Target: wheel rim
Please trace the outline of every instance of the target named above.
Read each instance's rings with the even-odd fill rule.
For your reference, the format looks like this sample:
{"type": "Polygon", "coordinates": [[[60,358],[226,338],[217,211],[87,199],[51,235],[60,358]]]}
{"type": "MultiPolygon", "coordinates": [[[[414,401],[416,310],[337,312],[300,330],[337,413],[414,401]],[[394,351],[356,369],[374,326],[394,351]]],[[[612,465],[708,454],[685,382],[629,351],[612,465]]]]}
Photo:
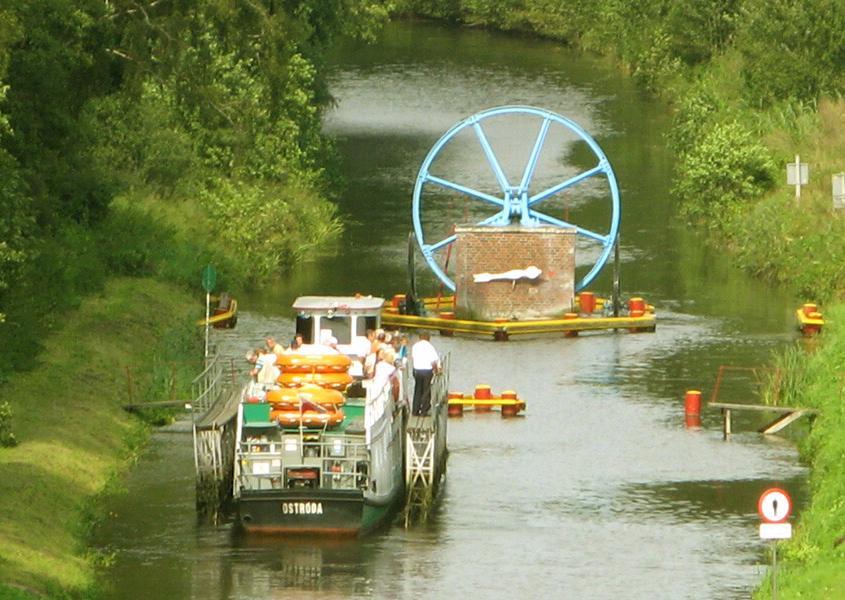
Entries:
{"type": "Polygon", "coordinates": [[[469,199],[497,207],[496,214],[474,223],[478,226],[501,226],[510,224],[518,219],[522,226],[550,225],[561,228],[573,228],[580,237],[601,245],[600,255],[584,277],[575,284],[575,291],[581,291],[594,280],[606,263],[613,249],[618,232],[621,213],[618,185],[610,163],[599,145],[581,126],[569,119],[548,110],[526,106],[502,106],[482,111],[455,124],[432,147],[421,166],[416,179],[412,205],[414,232],[420,251],[434,274],[450,290],[455,291],[455,284],[437,258],[456,241],[455,233],[433,241],[426,240],[424,224],[424,193],[431,188],[440,188],[453,191],[469,199]],[[536,207],[545,201],[589,179],[597,177],[606,179],[610,192],[611,213],[608,232],[603,234],[542,212],[536,207]],[[468,128],[472,129],[497,182],[499,196],[432,174],[430,169],[445,147],[460,133],[468,128]],[[546,188],[532,193],[531,184],[535,177],[539,159],[551,128],[561,126],[588,145],[596,160],[595,166],[546,188]],[[513,115],[541,120],[538,131],[518,184],[512,186],[483,129],[483,122],[513,115]]]}

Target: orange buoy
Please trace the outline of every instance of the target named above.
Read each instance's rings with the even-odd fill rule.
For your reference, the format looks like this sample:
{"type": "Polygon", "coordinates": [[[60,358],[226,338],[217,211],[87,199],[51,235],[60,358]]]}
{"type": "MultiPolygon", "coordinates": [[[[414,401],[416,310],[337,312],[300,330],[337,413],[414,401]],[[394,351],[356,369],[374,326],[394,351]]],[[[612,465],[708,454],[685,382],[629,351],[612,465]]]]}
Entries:
{"type": "MultiPolygon", "coordinates": [[[[512,404],[501,404],[501,414],[502,418],[514,417],[518,415],[521,405],[520,403],[516,403],[512,404]]],[[[510,390],[502,392],[501,397],[502,400],[517,400],[517,392],[510,390]]]]}
{"type": "Polygon", "coordinates": [[[310,406],[315,407],[303,410],[275,410],[271,411],[270,419],[277,422],[284,427],[301,426],[308,427],[331,427],[336,426],[342,422],[344,418],[343,410],[339,408],[335,409],[323,409],[317,410],[315,405],[311,404],[310,406]]]}
{"type": "Polygon", "coordinates": [[[591,314],[595,311],[596,305],[596,300],[595,295],[591,292],[582,291],[579,296],[580,312],[582,313],[591,314]]]}
{"type": "MultiPolygon", "coordinates": [[[[460,403],[454,403],[456,404],[448,403],[448,417],[459,417],[463,416],[463,412],[464,406],[460,403]]],[[[448,392],[448,399],[463,399],[463,394],[460,392],[448,392]]]]}
{"type": "Polygon", "coordinates": [[[392,298],[391,303],[391,307],[398,310],[403,303],[405,302],[406,298],[406,294],[395,294],[392,298]]]}
{"type": "Polygon", "coordinates": [[[697,390],[688,390],[685,395],[685,415],[688,416],[694,415],[696,416],[700,415],[701,401],[701,391],[697,390]]]}
{"type": "MultiPolygon", "coordinates": [[[[573,320],[578,318],[578,313],[571,312],[567,312],[564,316],[564,320],[573,320]]],[[[568,330],[564,332],[564,337],[578,337],[578,330],[568,330]]]]}
{"type": "MultiPolygon", "coordinates": [[[[490,386],[482,384],[476,386],[474,391],[473,398],[479,400],[488,400],[492,399],[492,392],[490,386]]],[[[477,412],[488,412],[492,410],[491,405],[482,405],[474,405],[474,410],[477,412]]]]}
{"type": "Polygon", "coordinates": [[[281,385],[287,387],[299,387],[308,384],[314,384],[321,387],[332,388],[338,390],[345,390],[348,385],[355,379],[348,373],[331,372],[325,373],[295,373],[283,372],[277,381],[281,385]]]}
{"type": "Polygon", "coordinates": [[[688,429],[701,429],[701,419],[700,415],[696,414],[697,415],[685,415],[685,427],[688,429]]]}
{"type": "Polygon", "coordinates": [[[283,373],[344,373],[348,370],[351,364],[351,360],[348,356],[341,354],[306,354],[292,353],[290,354],[282,354],[277,356],[277,363],[280,367],[283,373]]]}
{"type": "Polygon", "coordinates": [[[628,304],[629,312],[632,313],[635,311],[642,311],[643,314],[646,310],[646,304],[643,298],[639,297],[633,297],[629,299],[628,304]]]}
{"type": "Polygon", "coordinates": [[[301,398],[305,399],[325,407],[331,407],[340,406],[345,403],[345,399],[342,393],[336,389],[326,388],[313,384],[305,384],[296,388],[284,388],[269,390],[266,397],[268,403],[272,404],[274,409],[279,410],[290,410],[297,409],[301,398]]]}
{"type": "Polygon", "coordinates": [[[818,306],[814,303],[805,303],[802,307],[803,312],[806,316],[811,317],[811,314],[818,311],[818,306]]]}
{"type": "MultiPolygon", "coordinates": [[[[439,318],[443,320],[455,320],[456,316],[454,312],[450,311],[444,311],[439,313],[439,318]]],[[[453,336],[454,332],[449,329],[441,329],[439,332],[441,336],[448,337],[453,336]]]]}

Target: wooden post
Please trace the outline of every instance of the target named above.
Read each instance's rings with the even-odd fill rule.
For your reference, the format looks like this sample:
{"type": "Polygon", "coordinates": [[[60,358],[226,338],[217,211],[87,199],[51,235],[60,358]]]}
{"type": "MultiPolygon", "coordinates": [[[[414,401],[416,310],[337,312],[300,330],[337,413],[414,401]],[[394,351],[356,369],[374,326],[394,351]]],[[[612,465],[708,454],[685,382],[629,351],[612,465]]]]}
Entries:
{"type": "Polygon", "coordinates": [[[724,408],[723,411],[724,418],[723,435],[723,439],[728,440],[731,434],[731,408],[724,408]]]}

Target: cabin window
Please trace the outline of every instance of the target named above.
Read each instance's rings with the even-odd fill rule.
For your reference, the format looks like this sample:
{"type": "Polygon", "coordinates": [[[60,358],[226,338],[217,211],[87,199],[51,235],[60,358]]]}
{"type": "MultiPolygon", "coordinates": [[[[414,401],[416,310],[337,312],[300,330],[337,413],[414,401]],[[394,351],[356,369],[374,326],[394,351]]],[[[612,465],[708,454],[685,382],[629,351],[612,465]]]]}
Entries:
{"type": "Polygon", "coordinates": [[[314,342],[312,335],[313,327],[313,317],[302,315],[296,317],[296,333],[303,335],[303,343],[310,344],[314,342]]]}
{"type": "Polygon", "coordinates": [[[331,330],[331,335],[336,338],[339,344],[351,344],[351,325],[350,318],[346,316],[341,316],[335,315],[331,317],[327,316],[321,317],[320,327],[321,331],[331,330]]]}

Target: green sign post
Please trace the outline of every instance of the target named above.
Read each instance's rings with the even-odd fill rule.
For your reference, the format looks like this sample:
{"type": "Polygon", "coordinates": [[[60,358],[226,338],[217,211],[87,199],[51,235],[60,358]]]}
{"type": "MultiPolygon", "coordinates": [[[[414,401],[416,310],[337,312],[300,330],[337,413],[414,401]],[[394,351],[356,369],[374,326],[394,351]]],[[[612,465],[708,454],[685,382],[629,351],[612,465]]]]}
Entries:
{"type": "Polygon", "coordinates": [[[202,276],[202,284],[203,288],[206,292],[210,294],[214,289],[216,285],[216,280],[217,276],[215,268],[210,264],[203,269],[202,276]]]}

